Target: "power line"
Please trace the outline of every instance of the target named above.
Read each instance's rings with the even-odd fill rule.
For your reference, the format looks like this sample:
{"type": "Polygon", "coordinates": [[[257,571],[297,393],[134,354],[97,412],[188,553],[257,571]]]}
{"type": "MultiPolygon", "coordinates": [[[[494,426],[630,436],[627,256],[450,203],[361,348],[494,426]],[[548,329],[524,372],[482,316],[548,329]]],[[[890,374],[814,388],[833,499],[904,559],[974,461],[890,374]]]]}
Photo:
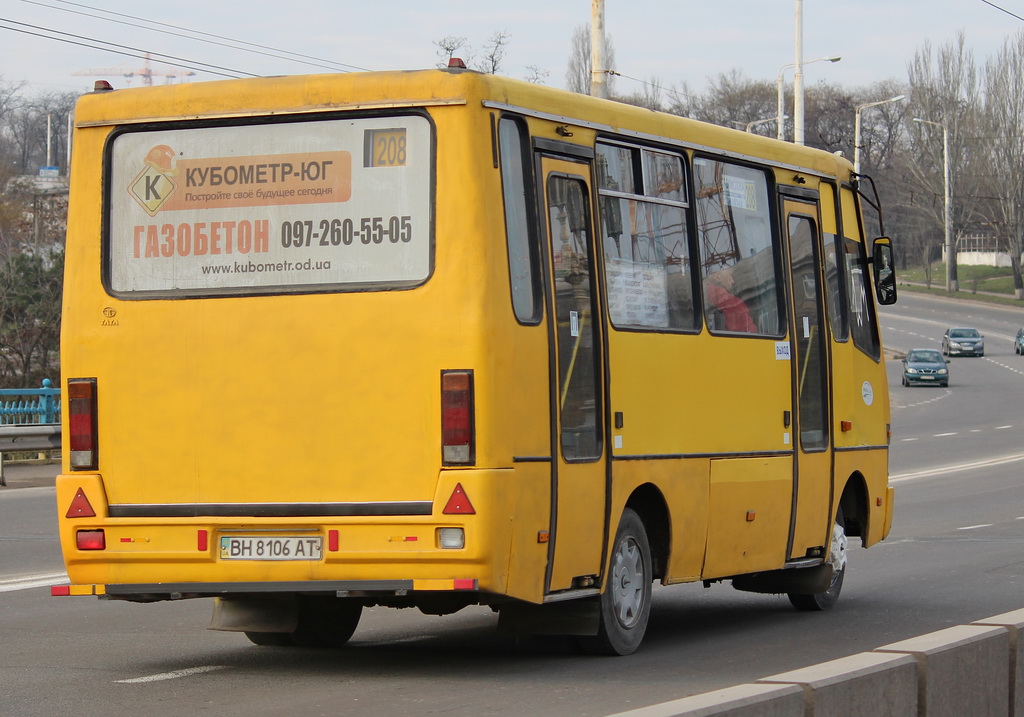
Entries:
{"type": "Polygon", "coordinates": [[[123,25],[251,53],[309,65],[334,71],[369,70],[360,67],[237,39],[180,26],[107,10],[67,0],[53,0],[58,3],[139,22],[129,22],[69,8],[63,8],[35,0],[20,0],[25,3],[123,25]],[[176,31],[160,29],[171,28],[176,31]]]}
{"type": "Polygon", "coordinates": [[[1024,21],[1024,17],[1023,17],[1003,8],[988,0],[982,0],[980,1],[998,10],[1019,20],[1024,21]]]}
{"type": "Polygon", "coordinates": [[[142,59],[146,59],[147,55],[160,57],[162,63],[195,71],[207,72],[225,77],[236,78],[241,75],[257,77],[258,75],[242,71],[155,52],[118,44],[21,22],[0,17],[0,21],[21,26],[21,28],[0,25],[0,28],[44,38],[142,59]],[[66,36],[62,38],[44,34],[43,32],[66,36]],[[36,32],[22,28],[31,28],[40,32],[36,32]]]}
{"type": "Polygon", "coordinates": [[[605,72],[611,76],[621,77],[641,84],[649,87],[656,91],[663,91],[680,99],[696,100],[697,98],[691,95],[654,83],[629,76],[614,70],[606,70],[605,72]]]}

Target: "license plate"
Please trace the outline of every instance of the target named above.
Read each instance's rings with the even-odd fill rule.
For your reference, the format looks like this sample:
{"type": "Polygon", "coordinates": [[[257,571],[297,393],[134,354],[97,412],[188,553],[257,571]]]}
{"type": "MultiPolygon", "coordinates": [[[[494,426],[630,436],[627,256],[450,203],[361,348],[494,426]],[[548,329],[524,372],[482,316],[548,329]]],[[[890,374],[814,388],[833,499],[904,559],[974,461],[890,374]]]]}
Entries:
{"type": "Polygon", "coordinates": [[[220,558],[227,560],[246,560],[259,561],[282,560],[320,560],[322,556],[322,537],[273,536],[221,536],[220,541],[220,558]]]}
{"type": "Polygon", "coordinates": [[[931,375],[922,375],[918,377],[923,380],[934,380],[935,377],[931,375]]]}

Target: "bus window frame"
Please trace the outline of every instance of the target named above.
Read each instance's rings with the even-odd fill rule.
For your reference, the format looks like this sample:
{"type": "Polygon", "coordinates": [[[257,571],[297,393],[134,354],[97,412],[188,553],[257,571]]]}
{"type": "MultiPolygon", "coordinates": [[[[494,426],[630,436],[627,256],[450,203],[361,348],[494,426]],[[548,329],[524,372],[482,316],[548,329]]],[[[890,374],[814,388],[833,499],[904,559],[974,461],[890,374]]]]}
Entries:
{"type": "Polygon", "coordinates": [[[701,286],[694,203],[694,183],[688,154],[683,148],[631,141],[612,135],[599,135],[595,140],[593,190],[596,195],[595,214],[596,249],[600,252],[601,277],[602,289],[606,303],[610,301],[603,206],[601,202],[602,198],[621,199],[679,208],[684,212],[687,257],[690,263],[689,280],[692,302],[692,326],[688,328],[663,327],[616,323],[611,314],[610,308],[606,306],[607,323],[617,332],[695,335],[701,333],[704,325],[703,294],[701,286]],[[646,167],[643,154],[644,150],[677,157],[680,162],[682,178],[686,184],[684,200],[679,201],[665,200],[645,192],[648,182],[646,167]],[[603,189],[598,174],[598,145],[615,147],[637,153],[639,160],[632,168],[634,177],[634,190],[638,186],[641,191],[627,192],[603,189]]]}
{"type": "Polygon", "coordinates": [[[502,195],[503,222],[506,248],[506,256],[509,273],[509,298],[515,318],[520,325],[535,326],[542,324],[544,314],[543,281],[543,266],[541,255],[537,190],[538,185],[529,126],[525,118],[518,114],[501,113],[497,119],[494,138],[502,195]],[[507,121],[516,127],[520,145],[520,157],[523,180],[524,205],[530,273],[529,281],[534,314],[529,318],[521,316],[516,304],[515,292],[512,281],[511,239],[509,235],[508,215],[508,194],[505,181],[505,157],[501,150],[502,125],[507,121]]]}
{"type": "MultiPolygon", "coordinates": [[[[827,255],[830,243],[836,259],[836,267],[838,282],[837,300],[838,304],[838,316],[841,322],[838,333],[834,322],[828,283],[827,265],[822,264],[827,269],[824,273],[825,283],[825,308],[831,336],[833,341],[837,343],[847,343],[850,339],[851,333],[849,317],[849,300],[847,294],[847,284],[845,280],[845,263],[839,260],[844,257],[843,224],[842,210],[839,187],[832,181],[822,180],[821,184],[829,186],[832,196],[833,210],[835,218],[836,230],[830,242],[826,240],[828,235],[822,230],[822,251],[827,255]]],[[[819,199],[819,214],[822,212],[819,199]]]]}
{"type": "Polygon", "coordinates": [[[104,140],[102,163],[101,197],[100,256],[101,283],[106,295],[123,301],[188,300],[266,296],[359,293],[414,290],[429,283],[436,269],[437,159],[437,127],[429,112],[419,108],[402,108],[396,111],[378,110],[313,112],[265,116],[188,119],[177,118],[164,121],[141,122],[116,126],[104,140]],[[427,122],[429,138],[428,199],[430,218],[428,229],[428,265],[425,277],[416,281],[278,285],[263,287],[234,287],[218,288],[127,291],[114,290],[112,283],[112,259],[111,246],[112,204],[109,200],[112,194],[114,144],[118,138],[127,134],[181,130],[304,123],[403,117],[420,117],[427,122]]]}
{"type": "Polygon", "coordinates": [[[847,243],[856,244],[859,248],[858,262],[862,270],[861,279],[867,298],[866,303],[868,311],[867,318],[873,344],[869,352],[857,338],[852,319],[852,297],[847,297],[847,320],[850,336],[856,348],[863,354],[877,363],[882,362],[882,348],[881,335],[876,308],[877,298],[874,293],[871,277],[871,258],[868,253],[868,243],[865,236],[861,202],[862,196],[857,185],[849,182],[842,182],[836,199],[842,204],[842,191],[849,191],[852,197],[854,208],[854,226],[857,237],[847,237],[842,213],[839,226],[844,258],[842,269],[844,273],[844,280],[848,278],[845,274],[849,268],[845,260],[847,243]]]}
{"type": "MultiPolygon", "coordinates": [[[[707,321],[703,284],[709,276],[705,271],[699,227],[694,229],[698,252],[697,256],[700,273],[700,293],[702,308],[702,322],[710,335],[734,338],[762,338],[781,339],[788,335],[789,310],[788,303],[788,271],[780,219],[779,185],[775,176],[775,168],[770,165],[741,160],[729,155],[704,151],[693,153],[691,160],[694,166],[698,160],[706,160],[753,170],[762,174],[766,178],[765,194],[773,254],[773,268],[775,283],[775,302],[778,313],[776,332],[743,332],[713,329],[707,321]]],[[[696,174],[694,170],[691,183],[693,195],[693,222],[697,223],[696,174]]]]}

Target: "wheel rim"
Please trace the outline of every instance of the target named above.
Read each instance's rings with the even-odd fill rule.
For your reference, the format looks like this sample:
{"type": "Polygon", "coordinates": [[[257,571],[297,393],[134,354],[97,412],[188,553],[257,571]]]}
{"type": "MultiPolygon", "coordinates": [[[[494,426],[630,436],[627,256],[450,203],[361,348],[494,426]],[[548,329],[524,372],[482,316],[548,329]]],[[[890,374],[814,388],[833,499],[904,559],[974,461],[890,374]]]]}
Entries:
{"type": "Polygon", "coordinates": [[[644,602],[644,594],[645,578],[642,551],[633,536],[627,536],[619,544],[614,559],[612,574],[613,608],[617,619],[624,628],[632,628],[640,619],[644,602]]]}
{"type": "Polygon", "coordinates": [[[833,568],[833,574],[831,585],[835,585],[836,582],[843,573],[847,563],[847,555],[848,541],[844,528],[841,524],[837,523],[834,525],[828,562],[833,568]]]}

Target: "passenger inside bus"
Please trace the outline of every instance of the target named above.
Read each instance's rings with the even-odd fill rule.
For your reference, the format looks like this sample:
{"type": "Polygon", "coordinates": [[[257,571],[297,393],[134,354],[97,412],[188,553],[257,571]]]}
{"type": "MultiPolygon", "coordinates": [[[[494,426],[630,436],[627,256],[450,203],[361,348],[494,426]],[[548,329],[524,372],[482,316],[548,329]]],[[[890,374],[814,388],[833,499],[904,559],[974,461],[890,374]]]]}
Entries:
{"type": "Polygon", "coordinates": [[[708,317],[710,328],[741,332],[756,333],[758,329],[752,318],[746,303],[733,292],[735,281],[731,267],[709,275],[705,281],[704,291],[711,308],[708,317]]]}

